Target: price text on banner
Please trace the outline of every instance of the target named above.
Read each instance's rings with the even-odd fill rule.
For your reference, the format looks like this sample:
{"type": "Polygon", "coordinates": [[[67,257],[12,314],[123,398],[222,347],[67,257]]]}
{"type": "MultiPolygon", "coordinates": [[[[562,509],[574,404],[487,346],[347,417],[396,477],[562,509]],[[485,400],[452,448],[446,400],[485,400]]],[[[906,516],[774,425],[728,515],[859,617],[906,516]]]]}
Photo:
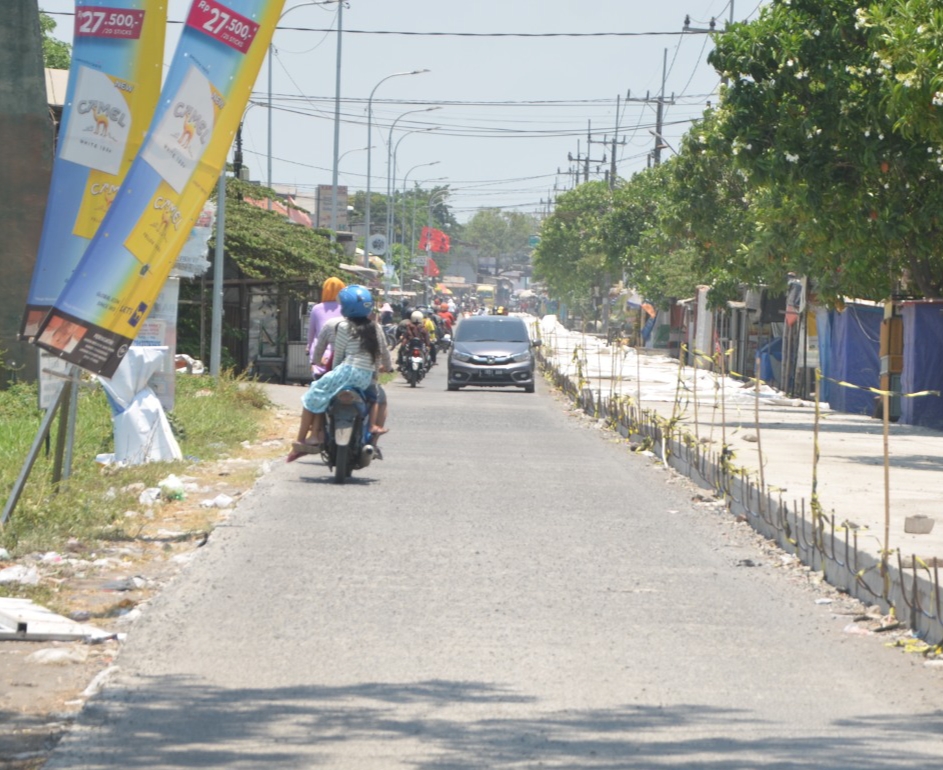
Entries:
{"type": "Polygon", "coordinates": [[[247,51],[259,29],[258,24],[213,0],[196,0],[193,4],[186,25],[199,30],[211,37],[241,52],[247,51]]]}
{"type": "Polygon", "coordinates": [[[115,8],[86,6],[76,11],[74,37],[117,38],[121,39],[136,40],[140,37],[145,11],[136,9],[124,9],[116,11],[115,8]]]}

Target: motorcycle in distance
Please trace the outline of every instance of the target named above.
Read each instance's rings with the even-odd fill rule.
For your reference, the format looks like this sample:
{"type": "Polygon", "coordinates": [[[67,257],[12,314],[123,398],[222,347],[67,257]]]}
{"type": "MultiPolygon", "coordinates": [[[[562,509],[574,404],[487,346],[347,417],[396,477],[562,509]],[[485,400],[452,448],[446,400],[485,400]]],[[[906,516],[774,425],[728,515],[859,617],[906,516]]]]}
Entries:
{"type": "Polygon", "coordinates": [[[365,468],[373,461],[374,449],[371,442],[369,407],[363,392],[354,388],[348,388],[340,391],[331,401],[325,414],[325,444],[321,456],[333,470],[335,482],[342,485],[353,471],[365,468]]]}
{"type": "Polygon", "coordinates": [[[391,350],[396,346],[397,342],[396,330],[397,328],[395,324],[389,323],[391,324],[384,324],[382,327],[386,340],[388,348],[391,350]]]}
{"type": "Polygon", "coordinates": [[[445,332],[442,336],[437,339],[436,342],[437,349],[441,352],[447,352],[451,345],[451,335],[449,332],[445,332]]]}
{"type": "Polygon", "coordinates": [[[428,367],[423,341],[417,338],[412,338],[403,344],[399,358],[399,369],[411,387],[416,387],[417,383],[422,380],[428,367]]]}

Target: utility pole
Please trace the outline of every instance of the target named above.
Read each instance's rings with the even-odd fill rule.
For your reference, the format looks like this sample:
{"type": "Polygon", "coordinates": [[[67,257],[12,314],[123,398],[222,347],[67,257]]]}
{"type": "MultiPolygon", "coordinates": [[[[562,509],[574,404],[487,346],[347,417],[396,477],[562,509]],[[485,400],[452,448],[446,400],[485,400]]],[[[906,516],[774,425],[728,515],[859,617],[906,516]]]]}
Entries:
{"type": "Polygon", "coordinates": [[[659,165],[661,160],[662,138],[664,111],[665,93],[665,86],[667,74],[667,49],[664,49],[663,60],[663,73],[660,97],[657,102],[655,146],[653,158],[653,162],[655,166],[659,165]]]}
{"type": "Polygon", "coordinates": [[[588,121],[587,144],[587,151],[585,156],[580,155],[580,147],[578,142],[577,156],[574,158],[571,153],[568,153],[568,161],[577,163],[576,178],[576,183],[579,184],[579,163],[583,163],[583,170],[584,182],[589,182],[590,163],[604,163],[608,161],[604,153],[602,160],[590,158],[590,144],[600,142],[592,140],[591,129],[591,121],[588,121]]]}

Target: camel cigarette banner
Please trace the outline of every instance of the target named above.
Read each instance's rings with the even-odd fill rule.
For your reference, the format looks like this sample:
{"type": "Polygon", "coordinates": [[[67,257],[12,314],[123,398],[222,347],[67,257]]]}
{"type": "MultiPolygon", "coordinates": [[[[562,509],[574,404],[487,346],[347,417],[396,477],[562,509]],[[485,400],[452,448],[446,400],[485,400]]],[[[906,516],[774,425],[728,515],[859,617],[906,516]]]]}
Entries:
{"type": "Polygon", "coordinates": [[[42,235],[20,332],[23,337],[35,337],[45,316],[63,290],[102,221],[143,142],[160,94],[167,11],[167,0],[77,0],[72,61],[42,235]]]}
{"type": "Polygon", "coordinates": [[[148,316],[183,245],[187,241],[220,174],[279,17],[284,0],[193,0],[145,142],[108,212],[69,281],[39,329],[36,344],[89,371],[110,378],[148,316]]]}

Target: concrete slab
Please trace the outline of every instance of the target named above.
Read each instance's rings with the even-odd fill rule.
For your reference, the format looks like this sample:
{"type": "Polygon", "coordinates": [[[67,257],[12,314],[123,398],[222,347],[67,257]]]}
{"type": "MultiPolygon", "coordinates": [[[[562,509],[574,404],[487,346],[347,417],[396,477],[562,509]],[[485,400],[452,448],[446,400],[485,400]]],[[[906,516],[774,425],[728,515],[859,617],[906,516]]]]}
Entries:
{"type": "Polygon", "coordinates": [[[11,598],[0,598],[0,640],[37,641],[74,641],[78,640],[99,641],[112,637],[114,635],[87,624],[78,623],[55,613],[27,599],[11,598]]]}

